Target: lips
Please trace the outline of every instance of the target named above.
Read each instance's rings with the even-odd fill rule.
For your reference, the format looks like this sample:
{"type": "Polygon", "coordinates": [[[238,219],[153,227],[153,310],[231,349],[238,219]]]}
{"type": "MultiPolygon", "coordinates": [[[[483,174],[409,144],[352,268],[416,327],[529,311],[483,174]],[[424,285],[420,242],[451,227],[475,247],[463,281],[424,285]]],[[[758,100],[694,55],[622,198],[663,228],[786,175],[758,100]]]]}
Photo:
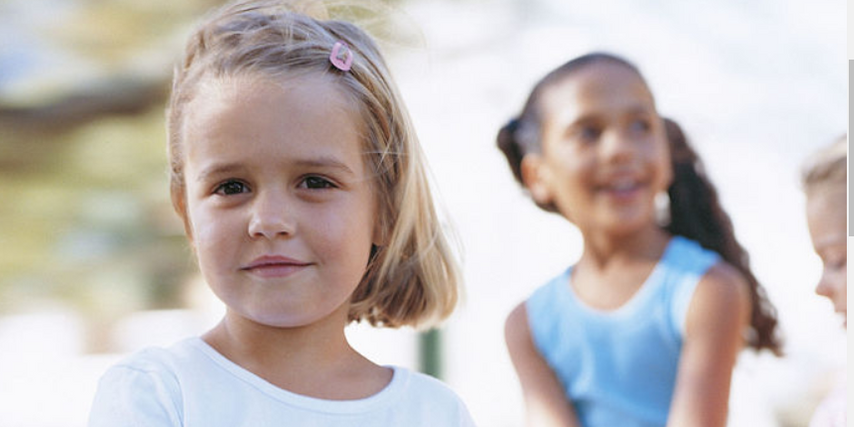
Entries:
{"type": "Polygon", "coordinates": [[[254,275],[265,277],[285,277],[300,271],[311,265],[311,263],[298,260],[282,256],[268,255],[256,258],[247,265],[241,268],[241,271],[245,271],[254,275]]]}
{"type": "Polygon", "coordinates": [[[604,184],[597,187],[596,190],[606,194],[619,200],[630,198],[637,194],[644,185],[644,184],[637,179],[632,177],[617,177],[606,180],[604,184]]]}

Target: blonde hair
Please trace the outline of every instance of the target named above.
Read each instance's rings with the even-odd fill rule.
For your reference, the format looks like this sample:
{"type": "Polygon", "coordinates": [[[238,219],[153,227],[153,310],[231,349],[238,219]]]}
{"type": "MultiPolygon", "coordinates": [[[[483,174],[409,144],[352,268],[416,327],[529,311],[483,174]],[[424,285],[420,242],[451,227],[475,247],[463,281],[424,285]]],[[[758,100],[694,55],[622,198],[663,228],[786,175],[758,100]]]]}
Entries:
{"type": "Polygon", "coordinates": [[[845,186],[847,183],[847,135],[843,135],[834,142],[820,149],[807,159],[803,166],[802,175],[802,184],[807,195],[820,188],[825,188],[832,185],[840,185],[845,186]]]}
{"type": "Polygon", "coordinates": [[[375,247],[363,278],[352,296],[349,317],[350,322],[365,320],[376,326],[428,326],[450,315],[458,300],[459,269],[441,228],[430,191],[424,157],[406,109],[376,44],[366,33],[351,23],[335,20],[316,19],[309,15],[325,15],[325,9],[316,2],[299,4],[260,0],[231,3],[217,10],[203,21],[190,37],[181,63],[176,67],[167,118],[172,200],[189,233],[185,209],[185,185],[183,173],[182,134],[186,107],[194,97],[200,80],[246,74],[277,78],[315,73],[328,73],[336,76],[336,82],[354,100],[364,124],[365,133],[362,137],[366,164],[374,173],[372,185],[378,205],[378,224],[383,244],[375,247]],[[349,71],[341,71],[331,64],[329,58],[333,45],[340,39],[350,47],[355,58],[349,71]]]}

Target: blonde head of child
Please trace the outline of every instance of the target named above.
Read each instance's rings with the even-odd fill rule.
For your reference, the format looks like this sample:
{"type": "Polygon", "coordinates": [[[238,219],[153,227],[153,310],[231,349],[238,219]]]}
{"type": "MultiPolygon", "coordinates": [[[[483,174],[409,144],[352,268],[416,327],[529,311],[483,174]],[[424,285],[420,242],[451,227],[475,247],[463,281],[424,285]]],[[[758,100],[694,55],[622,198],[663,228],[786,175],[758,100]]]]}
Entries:
{"type": "Polygon", "coordinates": [[[806,197],[806,204],[808,227],[813,245],[823,264],[822,275],[815,289],[816,293],[829,299],[833,304],[834,311],[842,315],[847,327],[847,243],[846,220],[847,150],[846,134],[833,143],[817,151],[804,165],[802,181],[806,197]]]}
{"type": "Polygon", "coordinates": [[[171,168],[171,196],[207,283],[228,308],[224,320],[203,338],[227,357],[290,389],[326,397],[365,397],[332,388],[314,388],[265,365],[265,357],[285,349],[293,358],[332,366],[365,367],[364,372],[382,373],[348,346],[342,330],[347,323],[362,320],[382,326],[424,325],[447,317],[457,302],[457,267],[442,232],[431,198],[423,156],[404,106],[375,42],[357,26],[346,22],[311,18],[309,8],[272,1],[252,1],[228,5],[216,11],[191,35],[183,60],[176,69],[168,114],[168,149],[171,168]]]}

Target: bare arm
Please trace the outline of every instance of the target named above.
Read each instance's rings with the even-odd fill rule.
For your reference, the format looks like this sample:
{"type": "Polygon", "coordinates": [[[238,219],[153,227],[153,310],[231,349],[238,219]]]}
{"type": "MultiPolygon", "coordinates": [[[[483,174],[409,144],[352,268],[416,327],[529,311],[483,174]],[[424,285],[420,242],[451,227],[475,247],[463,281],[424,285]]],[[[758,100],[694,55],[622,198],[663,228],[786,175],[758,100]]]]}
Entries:
{"type": "Polygon", "coordinates": [[[525,305],[522,303],[515,308],[508,317],[505,326],[505,339],[513,363],[521,384],[526,407],[526,425],[530,427],[581,427],[579,423],[571,404],[567,399],[561,386],[554,373],[535,348],[530,332],[525,305]]]}
{"type": "Polygon", "coordinates": [[[731,378],[737,355],[743,344],[742,332],[749,322],[750,302],[748,286],[741,274],[730,265],[718,264],[710,269],[699,282],[692,298],[687,315],[685,335],[667,427],[695,426],[704,427],[721,427],[726,426],[731,378]]]}

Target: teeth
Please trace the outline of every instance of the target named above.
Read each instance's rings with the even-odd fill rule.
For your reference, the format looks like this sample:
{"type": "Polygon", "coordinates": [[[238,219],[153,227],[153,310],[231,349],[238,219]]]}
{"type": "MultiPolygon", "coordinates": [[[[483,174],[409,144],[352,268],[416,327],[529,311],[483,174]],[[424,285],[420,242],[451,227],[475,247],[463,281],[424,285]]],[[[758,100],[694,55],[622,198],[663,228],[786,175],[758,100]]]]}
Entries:
{"type": "Polygon", "coordinates": [[[612,188],[617,191],[622,191],[629,190],[635,187],[636,183],[630,179],[623,179],[617,181],[613,183],[612,188]]]}

